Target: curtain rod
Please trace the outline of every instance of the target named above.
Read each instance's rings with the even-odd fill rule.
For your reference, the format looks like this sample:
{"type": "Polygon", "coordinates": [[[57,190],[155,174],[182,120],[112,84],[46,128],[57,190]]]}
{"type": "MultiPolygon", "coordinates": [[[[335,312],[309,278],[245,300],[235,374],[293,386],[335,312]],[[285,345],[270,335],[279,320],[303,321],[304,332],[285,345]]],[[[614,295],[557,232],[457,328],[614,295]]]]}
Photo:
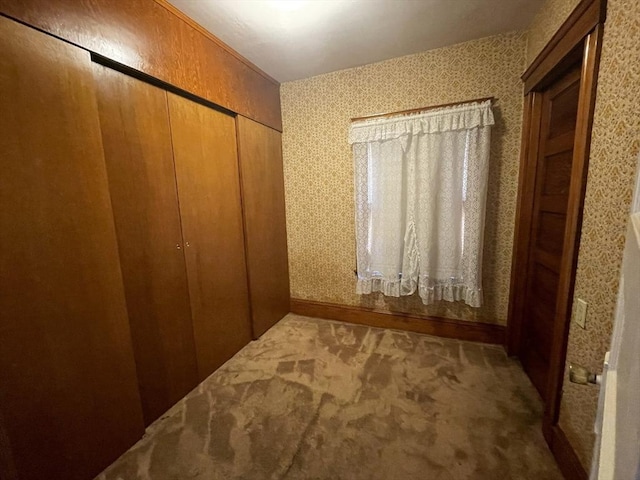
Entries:
{"type": "Polygon", "coordinates": [[[495,97],[487,97],[444,104],[430,106],[413,109],[399,111],[379,114],[375,114],[367,116],[351,118],[351,122],[352,122],[377,118],[381,118],[388,117],[396,115],[405,114],[417,113],[430,110],[452,106],[460,105],[468,103],[473,103],[482,102],[490,100],[491,101],[495,100],[495,97]]]}

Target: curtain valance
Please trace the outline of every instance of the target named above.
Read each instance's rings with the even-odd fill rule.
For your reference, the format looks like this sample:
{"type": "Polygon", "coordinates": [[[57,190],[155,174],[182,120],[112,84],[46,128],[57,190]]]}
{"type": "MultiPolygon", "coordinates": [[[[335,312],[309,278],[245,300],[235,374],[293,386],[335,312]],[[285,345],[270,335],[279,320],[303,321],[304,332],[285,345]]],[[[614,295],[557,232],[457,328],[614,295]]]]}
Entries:
{"type": "Polygon", "coordinates": [[[411,135],[436,133],[459,130],[467,130],[478,127],[490,126],[495,123],[491,107],[491,100],[480,103],[469,103],[458,106],[432,110],[422,113],[394,117],[363,120],[352,123],[349,132],[349,143],[352,144],[391,140],[411,135]]]}

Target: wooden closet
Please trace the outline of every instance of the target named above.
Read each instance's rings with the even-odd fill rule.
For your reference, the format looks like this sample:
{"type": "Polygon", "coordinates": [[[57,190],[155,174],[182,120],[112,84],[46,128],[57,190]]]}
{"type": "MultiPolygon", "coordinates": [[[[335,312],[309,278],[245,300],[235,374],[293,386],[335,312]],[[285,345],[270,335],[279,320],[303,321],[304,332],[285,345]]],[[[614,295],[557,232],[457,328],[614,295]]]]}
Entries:
{"type": "Polygon", "coordinates": [[[239,180],[235,124],[233,117],[173,94],[168,93],[168,101],[182,221],[198,363],[199,379],[203,380],[251,340],[251,331],[239,180]]]}
{"type": "Polygon", "coordinates": [[[198,383],[197,365],[184,254],[182,233],[167,102],[165,91],[100,65],[93,63],[103,142],[131,330],[145,421],[148,425],[188,392],[198,383]]]}
{"type": "Polygon", "coordinates": [[[94,64],[104,147],[137,367],[146,425],[154,420],[251,340],[251,331],[234,117],[218,111],[98,64],[94,64]]]}
{"type": "Polygon", "coordinates": [[[111,207],[89,53],[0,16],[0,160],[2,168],[0,183],[0,416],[0,479],[5,480],[59,479],[88,480],[116,458],[143,434],[143,423],[111,207]]]}
{"type": "Polygon", "coordinates": [[[290,311],[280,132],[280,118],[277,83],[152,0],[130,0],[126,9],[106,0],[65,2],[65,17],[47,2],[0,0],[0,14],[16,17],[22,24],[0,15],[0,277],[0,479],[5,480],[92,479],[143,436],[144,429],[256,336],[260,335],[290,311]],[[137,70],[107,56],[136,51],[124,60],[144,59],[137,70]],[[118,24],[136,25],[135,34],[118,34],[118,24]],[[192,56],[191,61],[170,62],[185,52],[192,56]],[[209,85],[209,74],[227,83],[209,85]],[[160,43],[166,46],[159,56],[151,46],[160,43]],[[207,76],[188,76],[193,67],[207,76]],[[73,13],[74,23],[63,20],[73,13]]]}
{"type": "Polygon", "coordinates": [[[256,339],[290,311],[289,292],[289,279],[282,156],[281,135],[278,131],[241,116],[237,116],[237,124],[240,168],[242,185],[245,234],[247,249],[248,275],[252,312],[253,335],[256,339]]]}

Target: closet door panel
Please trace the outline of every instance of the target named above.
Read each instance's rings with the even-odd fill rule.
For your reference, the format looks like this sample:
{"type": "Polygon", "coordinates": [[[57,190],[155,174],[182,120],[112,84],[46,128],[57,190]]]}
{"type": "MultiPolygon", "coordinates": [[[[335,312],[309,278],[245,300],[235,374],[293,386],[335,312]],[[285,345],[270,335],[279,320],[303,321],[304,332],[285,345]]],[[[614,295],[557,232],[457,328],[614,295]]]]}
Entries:
{"type": "Polygon", "coordinates": [[[246,244],[250,298],[251,302],[253,335],[256,339],[290,311],[290,301],[284,187],[282,158],[281,133],[244,117],[237,116],[237,126],[246,244]]]}
{"type": "Polygon", "coordinates": [[[169,92],[168,97],[182,223],[199,374],[201,381],[250,341],[251,336],[239,181],[238,176],[237,151],[234,118],[169,92]]]}
{"type": "Polygon", "coordinates": [[[17,471],[20,480],[55,479],[87,480],[98,473],[143,435],[143,424],[103,153],[89,53],[0,16],[0,206],[0,399],[0,432],[12,449],[12,459],[0,464],[0,477],[12,478],[17,471]]]}
{"type": "Polygon", "coordinates": [[[128,309],[145,421],[147,426],[198,384],[197,368],[182,239],[166,94],[163,90],[95,63],[94,68],[103,141],[128,309]]]}

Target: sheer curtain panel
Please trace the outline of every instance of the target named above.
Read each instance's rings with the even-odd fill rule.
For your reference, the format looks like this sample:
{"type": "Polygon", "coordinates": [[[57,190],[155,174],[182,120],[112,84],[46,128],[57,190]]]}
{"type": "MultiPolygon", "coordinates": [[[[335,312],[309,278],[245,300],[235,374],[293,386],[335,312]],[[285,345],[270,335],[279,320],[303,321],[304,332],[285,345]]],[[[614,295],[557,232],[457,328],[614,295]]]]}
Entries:
{"type": "Polygon", "coordinates": [[[349,138],[354,153],[357,257],[357,293],[366,294],[378,291],[390,296],[412,295],[417,289],[424,304],[430,304],[438,300],[463,301],[474,308],[482,305],[481,271],[491,125],[495,124],[490,101],[441,108],[422,113],[352,122],[349,138]]]}

